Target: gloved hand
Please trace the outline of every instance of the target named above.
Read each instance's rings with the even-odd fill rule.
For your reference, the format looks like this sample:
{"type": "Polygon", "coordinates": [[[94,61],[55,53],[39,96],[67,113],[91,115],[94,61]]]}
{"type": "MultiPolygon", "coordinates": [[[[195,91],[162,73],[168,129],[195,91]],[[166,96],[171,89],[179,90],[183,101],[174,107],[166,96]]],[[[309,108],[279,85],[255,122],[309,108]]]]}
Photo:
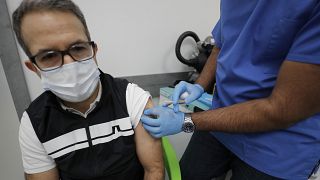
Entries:
{"type": "Polygon", "coordinates": [[[182,131],[182,127],[184,120],[184,113],[180,112],[175,113],[171,108],[158,106],[157,107],[151,108],[144,111],[144,115],[141,118],[141,120],[145,129],[150,133],[153,137],[158,138],[169,135],[176,134],[182,131]],[[158,116],[155,118],[153,118],[149,116],[158,116]]]}
{"type": "Polygon", "coordinates": [[[174,111],[177,112],[179,111],[179,106],[178,102],[180,98],[181,95],[186,92],[189,94],[185,97],[181,97],[183,99],[184,99],[186,104],[189,104],[200,97],[204,92],[204,90],[202,86],[198,84],[191,84],[184,81],[181,81],[176,85],[172,96],[173,106],[174,111]]]}

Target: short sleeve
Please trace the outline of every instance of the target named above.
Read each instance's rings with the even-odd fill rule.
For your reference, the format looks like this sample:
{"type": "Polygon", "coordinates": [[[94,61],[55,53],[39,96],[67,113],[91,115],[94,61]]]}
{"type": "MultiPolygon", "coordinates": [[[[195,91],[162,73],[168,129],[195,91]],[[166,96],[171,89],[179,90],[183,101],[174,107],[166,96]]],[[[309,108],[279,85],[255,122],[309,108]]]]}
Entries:
{"type": "Polygon", "coordinates": [[[46,152],[42,144],[39,140],[34,130],[29,117],[27,113],[25,111],[21,119],[21,122],[19,130],[19,139],[20,147],[22,155],[23,166],[26,173],[31,174],[47,171],[55,167],[56,165],[54,161],[46,152]]]}
{"type": "Polygon", "coordinates": [[[296,36],[294,41],[287,56],[287,60],[294,61],[315,64],[320,64],[320,3],[318,3],[315,7],[312,14],[309,19],[298,33],[296,36]]]}
{"type": "Polygon", "coordinates": [[[135,129],[138,124],[140,120],[142,114],[144,110],[150,96],[149,92],[145,91],[141,88],[135,84],[131,83],[129,83],[126,90],[126,100],[128,113],[131,119],[132,125],[135,129]]]}
{"type": "Polygon", "coordinates": [[[212,36],[215,41],[215,46],[218,46],[216,47],[221,48],[222,44],[221,32],[221,28],[220,19],[219,20],[216,24],[212,31],[212,36]]]}

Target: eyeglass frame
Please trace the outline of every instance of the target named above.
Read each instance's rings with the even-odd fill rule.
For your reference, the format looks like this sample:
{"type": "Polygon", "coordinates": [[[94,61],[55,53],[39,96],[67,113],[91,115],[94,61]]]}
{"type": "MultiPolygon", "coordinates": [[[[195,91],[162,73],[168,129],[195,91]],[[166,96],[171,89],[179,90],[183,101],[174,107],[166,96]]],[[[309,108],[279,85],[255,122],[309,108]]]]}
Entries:
{"type": "Polygon", "coordinates": [[[53,68],[52,68],[45,70],[39,67],[38,63],[37,65],[35,58],[41,53],[39,53],[33,56],[29,57],[29,58],[33,64],[34,64],[40,69],[38,70],[45,71],[50,71],[61,68],[64,64],[64,57],[65,55],[69,55],[74,61],[79,62],[85,61],[88,60],[96,55],[96,50],[95,52],[96,45],[94,41],[88,41],[86,42],[81,42],[70,45],[67,49],[62,51],[56,50],[49,50],[48,52],[52,51],[60,53],[62,58],[62,61],[60,66],[53,68]],[[69,52],[70,48],[77,44],[81,44],[79,43],[89,43],[92,47],[93,55],[85,59],[81,60],[76,60],[69,52]]]}

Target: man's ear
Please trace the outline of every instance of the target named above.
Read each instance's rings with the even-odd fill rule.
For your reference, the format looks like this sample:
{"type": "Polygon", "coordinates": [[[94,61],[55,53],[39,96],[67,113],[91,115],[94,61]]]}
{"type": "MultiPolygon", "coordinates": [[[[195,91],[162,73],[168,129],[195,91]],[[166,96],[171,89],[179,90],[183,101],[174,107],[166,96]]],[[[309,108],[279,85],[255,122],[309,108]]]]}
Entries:
{"type": "Polygon", "coordinates": [[[97,54],[98,48],[97,44],[95,42],[94,50],[95,56],[97,54]]]}
{"type": "Polygon", "coordinates": [[[23,63],[25,63],[25,65],[29,70],[35,72],[40,78],[40,73],[38,69],[36,67],[30,60],[27,60],[23,63]]]}
{"type": "Polygon", "coordinates": [[[98,47],[96,43],[93,50],[94,50],[94,60],[98,66],[98,64],[96,58],[96,53],[97,55],[98,47]]]}

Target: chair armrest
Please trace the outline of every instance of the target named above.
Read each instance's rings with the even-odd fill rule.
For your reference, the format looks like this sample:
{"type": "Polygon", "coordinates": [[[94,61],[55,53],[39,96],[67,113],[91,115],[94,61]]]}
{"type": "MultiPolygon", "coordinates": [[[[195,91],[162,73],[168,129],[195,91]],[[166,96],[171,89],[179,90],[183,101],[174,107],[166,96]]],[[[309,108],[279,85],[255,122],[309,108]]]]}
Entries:
{"type": "Polygon", "coordinates": [[[168,174],[170,180],[181,180],[181,174],[180,169],[179,162],[176,155],[175,151],[172,146],[168,138],[166,137],[162,137],[161,142],[162,140],[162,145],[164,158],[165,162],[165,167],[168,174]]]}

